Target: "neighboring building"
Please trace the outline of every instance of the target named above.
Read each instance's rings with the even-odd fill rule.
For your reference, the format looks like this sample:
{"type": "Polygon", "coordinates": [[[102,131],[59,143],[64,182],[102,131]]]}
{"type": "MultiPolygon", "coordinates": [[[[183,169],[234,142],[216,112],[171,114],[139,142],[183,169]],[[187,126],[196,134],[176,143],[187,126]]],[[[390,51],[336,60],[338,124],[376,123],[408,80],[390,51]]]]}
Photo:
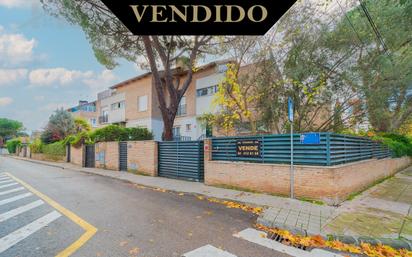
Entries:
{"type": "Polygon", "coordinates": [[[180,104],[178,114],[174,123],[174,135],[193,140],[207,136],[211,136],[211,131],[198,121],[198,117],[202,116],[203,114],[213,112],[213,95],[217,92],[218,84],[223,80],[227,66],[228,61],[223,61],[221,62],[213,62],[199,68],[197,72],[194,74],[192,82],[180,104]]]}
{"type": "Polygon", "coordinates": [[[81,100],[77,106],[67,109],[68,112],[72,113],[73,117],[79,117],[84,119],[88,121],[92,128],[96,128],[98,125],[98,116],[96,108],[96,102],[90,102],[81,100]]]}
{"type": "MultiPolygon", "coordinates": [[[[155,140],[161,140],[163,131],[163,123],[156,92],[153,82],[153,75],[149,72],[136,77],[122,82],[113,86],[109,89],[98,94],[98,99],[95,105],[97,109],[98,122],[98,126],[105,126],[109,124],[116,124],[127,127],[139,127],[146,128],[151,131],[154,135],[155,140]]],[[[173,128],[175,137],[187,140],[195,140],[208,134],[205,127],[201,125],[197,118],[205,113],[211,112],[213,95],[217,92],[217,86],[224,77],[227,61],[214,62],[200,67],[194,75],[191,83],[180,104],[173,128]]],[[[174,75],[176,79],[184,81],[187,71],[177,68],[174,75]]]]}
{"type": "MultiPolygon", "coordinates": [[[[163,124],[156,93],[152,81],[152,77],[151,73],[147,73],[125,81],[111,87],[112,92],[115,92],[115,95],[121,95],[123,99],[116,99],[125,101],[125,105],[121,112],[116,114],[109,112],[108,116],[109,123],[114,123],[113,120],[112,115],[116,115],[123,118],[124,124],[127,127],[137,127],[146,128],[154,134],[155,140],[161,140],[161,136],[163,131],[163,124]]],[[[104,109],[102,100],[102,110],[104,109]]]]}
{"type": "Polygon", "coordinates": [[[98,98],[96,106],[98,107],[97,112],[99,117],[98,122],[100,126],[104,126],[108,124],[114,124],[122,126],[125,126],[126,122],[125,111],[125,93],[119,93],[113,89],[109,89],[98,94],[98,98]]]}

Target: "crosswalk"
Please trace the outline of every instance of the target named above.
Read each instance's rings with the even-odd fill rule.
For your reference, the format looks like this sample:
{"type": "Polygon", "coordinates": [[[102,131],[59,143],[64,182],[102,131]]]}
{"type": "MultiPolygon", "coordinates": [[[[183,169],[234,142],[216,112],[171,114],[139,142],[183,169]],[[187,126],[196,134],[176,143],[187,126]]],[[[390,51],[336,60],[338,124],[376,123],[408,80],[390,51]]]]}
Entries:
{"type": "Polygon", "coordinates": [[[16,245],[47,226],[62,216],[59,212],[53,210],[39,218],[32,218],[29,212],[45,205],[45,202],[35,196],[19,183],[5,173],[0,173],[0,205],[1,209],[0,214],[0,232],[2,237],[0,239],[0,256],[9,249],[16,245]],[[18,228],[14,231],[12,231],[5,235],[2,234],[7,231],[2,231],[2,228],[5,228],[12,223],[18,223],[18,228]],[[35,219],[35,220],[27,222],[29,218],[35,219]]]}
{"type": "MultiPolygon", "coordinates": [[[[344,257],[341,255],[337,254],[320,249],[314,249],[310,251],[306,251],[282,244],[273,240],[267,238],[265,233],[252,228],[248,228],[232,236],[249,242],[255,244],[268,248],[274,251],[284,253],[294,257],[344,257]]],[[[238,257],[231,253],[221,249],[215,247],[211,245],[206,245],[201,247],[187,253],[183,254],[183,257],[238,257]]]]}

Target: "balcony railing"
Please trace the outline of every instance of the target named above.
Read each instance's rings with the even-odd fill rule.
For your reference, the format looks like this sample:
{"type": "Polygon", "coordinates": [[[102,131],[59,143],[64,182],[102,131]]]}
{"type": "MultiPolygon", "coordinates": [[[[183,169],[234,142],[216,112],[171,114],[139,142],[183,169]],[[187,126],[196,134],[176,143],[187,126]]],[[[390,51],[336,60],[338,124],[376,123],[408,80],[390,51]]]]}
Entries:
{"type": "Polygon", "coordinates": [[[99,116],[99,123],[102,124],[108,123],[108,116],[106,115],[104,116],[99,116]]]}

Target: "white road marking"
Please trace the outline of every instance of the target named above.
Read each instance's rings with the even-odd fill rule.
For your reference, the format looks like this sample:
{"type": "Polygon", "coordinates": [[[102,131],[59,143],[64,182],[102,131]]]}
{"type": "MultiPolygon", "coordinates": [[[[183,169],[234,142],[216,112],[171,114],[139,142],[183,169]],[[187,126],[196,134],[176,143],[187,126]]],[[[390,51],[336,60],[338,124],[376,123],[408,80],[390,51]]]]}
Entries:
{"type": "Polygon", "coordinates": [[[8,184],[2,185],[1,184],[0,189],[10,187],[11,186],[19,184],[17,183],[12,183],[8,184]]]}
{"type": "Polygon", "coordinates": [[[7,176],[0,178],[0,181],[10,180],[11,178],[7,176]]]}
{"type": "Polygon", "coordinates": [[[198,248],[190,252],[183,254],[183,257],[237,257],[237,256],[217,248],[211,245],[205,245],[205,246],[198,248]]]}
{"type": "Polygon", "coordinates": [[[8,183],[13,182],[15,181],[11,179],[6,179],[8,180],[4,180],[0,181],[0,184],[8,183]]]}
{"type": "Polygon", "coordinates": [[[315,249],[311,251],[306,251],[293,247],[285,245],[273,240],[266,238],[266,233],[255,229],[248,228],[234,235],[235,237],[240,238],[259,245],[269,248],[276,251],[285,253],[292,256],[299,257],[344,257],[334,253],[319,249],[315,249]]]}
{"type": "Polygon", "coordinates": [[[37,200],[37,201],[31,203],[14,209],[4,213],[0,214],[0,222],[2,222],[13,217],[30,210],[35,208],[39,206],[44,204],[45,203],[41,200],[37,200]]]}
{"type": "Polygon", "coordinates": [[[5,195],[11,193],[21,191],[25,189],[24,187],[17,187],[19,188],[15,188],[10,190],[0,192],[0,196],[3,195],[5,195]]]}
{"type": "Polygon", "coordinates": [[[61,214],[56,211],[54,211],[42,217],[23,227],[7,235],[2,238],[0,238],[0,253],[1,253],[23,240],[32,234],[36,232],[46,226],[60,217],[61,217],[61,214]]]}
{"type": "Polygon", "coordinates": [[[6,204],[22,199],[28,197],[32,195],[32,193],[24,193],[26,194],[22,194],[8,198],[0,201],[0,206],[6,204]]]}

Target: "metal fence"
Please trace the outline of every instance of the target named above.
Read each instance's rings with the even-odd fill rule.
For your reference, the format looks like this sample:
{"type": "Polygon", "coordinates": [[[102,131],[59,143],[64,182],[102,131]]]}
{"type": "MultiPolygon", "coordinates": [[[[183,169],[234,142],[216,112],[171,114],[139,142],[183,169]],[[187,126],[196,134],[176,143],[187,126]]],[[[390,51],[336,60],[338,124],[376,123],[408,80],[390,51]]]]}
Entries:
{"type": "Polygon", "coordinates": [[[158,152],[159,168],[158,172],[159,176],[166,177],[197,181],[203,181],[204,177],[204,149],[203,151],[204,141],[167,141],[165,142],[159,142],[158,152]]]}
{"type": "MultiPolygon", "coordinates": [[[[320,133],[320,144],[301,144],[301,134],[293,134],[294,160],[294,164],[329,166],[375,158],[379,159],[384,158],[391,157],[391,152],[388,147],[380,143],[367,138],[329,133],[320,133]]],[[[284,134],[280,135],[268,135],[241,137],[232,137],[212,138],[212,160],[253,162],[264,163],[290,163],[291,148],[290,145],[290,134],[284,134]],[[260,156],[254,157],[239,157],[236,152],[237,142],[240,140],[259,140],[260,144],[260,156]]]]}

